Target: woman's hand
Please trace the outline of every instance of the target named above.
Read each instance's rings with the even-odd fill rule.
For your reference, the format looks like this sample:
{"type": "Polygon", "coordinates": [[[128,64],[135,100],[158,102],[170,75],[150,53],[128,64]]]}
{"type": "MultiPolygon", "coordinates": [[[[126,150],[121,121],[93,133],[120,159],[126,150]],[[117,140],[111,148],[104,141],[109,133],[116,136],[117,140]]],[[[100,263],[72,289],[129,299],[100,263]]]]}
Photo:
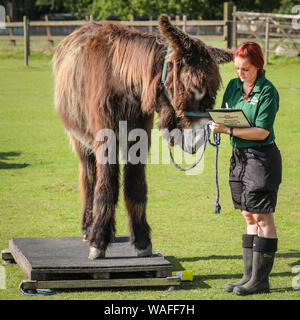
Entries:
{"type": "Polygon", "coordinates": [[[225,124],[220,124],[213,122],[210,126],[210,130],[215,133],[221,133],[230,134],[230,128],[224,125],[225,124]]]}
{"type": "MultiPolygon", "coordinates": [[[[256,127],[252,127],[250,128],[234,128],[232,131],[232,135],[239,138],[247,140],[265,140],[268,136],[270,132],[268,130],[256,127]]],[[[220,124],[213,122],[210,126],[210,130],[215,133],[224,133],[230,135],[230,128],[222,124],[220,124]]]]}

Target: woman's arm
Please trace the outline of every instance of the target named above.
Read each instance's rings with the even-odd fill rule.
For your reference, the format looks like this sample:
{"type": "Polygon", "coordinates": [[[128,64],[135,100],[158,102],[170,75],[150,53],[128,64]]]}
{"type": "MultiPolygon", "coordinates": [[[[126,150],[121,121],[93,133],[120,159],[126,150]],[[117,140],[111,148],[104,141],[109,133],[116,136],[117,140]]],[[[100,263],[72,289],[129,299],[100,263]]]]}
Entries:
{"type": "MultiPolygon", "coordinates": [[[[233,136],[247,140],[265,140],[268,136],[270,132],[267,130],[260,128],[254,127],[250,127],[252,128],[233,128],[232,130],[232,134],[233,136]]],[[[210,128],[213,132],[218,133],[230,134],[230,128],[222,124],[218,124],[213,122],[210,128]]]]}

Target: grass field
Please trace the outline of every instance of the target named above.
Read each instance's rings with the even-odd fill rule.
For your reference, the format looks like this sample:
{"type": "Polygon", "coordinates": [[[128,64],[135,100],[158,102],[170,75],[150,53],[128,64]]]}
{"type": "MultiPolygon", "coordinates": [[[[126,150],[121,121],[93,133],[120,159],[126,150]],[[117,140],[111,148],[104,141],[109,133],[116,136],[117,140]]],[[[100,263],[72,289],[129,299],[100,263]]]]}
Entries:
{"type": "MultiPolygon", "coordinates": [[[[292,273],[292,267],[300,264],[300,115],[299,111],[300,89],[300,61],[290,59],[273,59],[266,69],[268,78],[275,84],[280,94],[280,106],[275,125],[276,140],[283,157],[283,180],[279,194],[277,210],[275,216],[279,240],[279,248],[270,280],[272,294],[262,294],[245,297],[238,297],[224,291],[224,284],[242,277],[241,236],[245,231],[245,224],[239,212],[233,209],[228,182],[229,159],[231,150],[227,136],[222,137],[219,161],[219,178],[222,210],[220,215],[213,214],[215,197],[214,170],[214,149],[209,147],[205,156],[203,173],[198,175],[186,175],[171,165],[148,165],[147,172],[149,194],[147,216],[152,229],[153,249],[162,253],[171,261],[174,270],[193,270],[194,281],[183,283],[180,291],[167,291],[163,289],[79,290],[58,291],[56,295],[44,297],[30,297],[22,295],[17,287],[26,277],[17,264],[5,266],[6,280],[6,290],[0,289],[0,299],[63,299],[142,300],[146,299],[163,300],[175,299],[208,300],[232,299],[245,300],[261,300],[274,299],[285,300],[300,299],[300,290],[292,289],[292,280],[296,275],[292,273]]],[[[29,68],[24,68],[22,53],[2,49],[0,56],[0,243],[0,250],[8,248],[8,240],[14,237],[59,237],[80,235],[80,220],[81,204],[78,186],[78,163],[59,119],[53,107],[53,77],[51,69],[51,55],[31,54],[29,68]]],[[[117,234],[128,234],[127,216],[121,196],[117,211],[117,234]]],[[[224,86],[235,76],[233,63],[221,67],[224,86]]],[[[218,93],[217,102],[219,106],[224,91],[224,87],[218,93]]]]}

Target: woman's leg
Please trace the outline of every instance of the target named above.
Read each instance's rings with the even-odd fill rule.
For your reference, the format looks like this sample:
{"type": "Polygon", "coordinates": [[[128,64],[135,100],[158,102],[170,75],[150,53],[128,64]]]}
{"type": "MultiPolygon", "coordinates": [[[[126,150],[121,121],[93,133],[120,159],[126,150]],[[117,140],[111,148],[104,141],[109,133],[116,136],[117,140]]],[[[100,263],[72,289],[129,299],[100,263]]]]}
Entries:
{"type": "Polygon", "coordinates": [[[253,218],[256,222],[258,229],[258,236],[260,237],[269,238],[273,238],[273,239],[277,238],[277,234],[275,225],[274,221],[274,217],[273,213],[253,213],[253,218]]]}
{"type": "Polygon", "coordinates": [[[259,230],[258,229],[257,221],[253,215],[253,213],[243,210],[242,209],[242,214],[246,222],[247,226],[247,234],[256,235],[257,235],[259,230]]]}
{"type": "Polygon", "coordinates": [[[269,292],[270,288],[269,283],[269,275],[272,269],[277,248],[277,242],[278,242],[276,230],[273,213],[250,213],[245,215],[249,218],[249,214],[251,214],[257,226],[258,230],[258,236],[255,237],[253,243],[253,252],[252,275],[250,280],[245,284],[241,286],[236,286],[233,288],[233,292],[238,295],[245,295],[258,293],[269,292]]]}
{"type": "Polygon", "coordinates": [[[242,213],[244,217],[247,224],[247,234],[256,234],[260,237],[269,238],[277,238],[276,226],[275,226],[273,213],[253,213],[246,211],[242,211],[242,213]]]}
{"type": "Polygon", "coordinates": [[[229,283],[225,285],[225,290],[228,292],[232,292],[235,287],[244,285],[245,284],[249,281],[252,275],[253,248],[253,245],[254,237],[256,237],[258,232],[258,228],[256,222],[251,213],[246,211],[242,211],[242,213],[244,217],[247,224],[247,233],[242,235],[242,241],[243,259],[244,271],[242,279],[235,283],[229,283]]]}

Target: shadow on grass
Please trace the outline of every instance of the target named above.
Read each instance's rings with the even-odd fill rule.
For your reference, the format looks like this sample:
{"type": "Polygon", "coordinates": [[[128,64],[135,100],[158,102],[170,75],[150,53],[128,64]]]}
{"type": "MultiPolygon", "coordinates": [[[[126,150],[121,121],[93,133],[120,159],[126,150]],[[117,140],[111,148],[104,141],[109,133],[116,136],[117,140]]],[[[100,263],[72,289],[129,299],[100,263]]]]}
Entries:
{"type": "MultiPolygon", "coordinates": [[[[8,163],[1,161],[0,162],[0,169],[21,169],[26,167],[30,165],[25,163],[21,164],[13,163],[8,163]]],[[[13,157],[17,157],[21,155],[21,153],[19,152],[0,152],[0,160],[12,160],[9,158],[13,157]]]]}
{"type": "MultiPolygon", "coordinates": [[[[211,256],[193,257],[186,257],[178,259],[179,260],[183,262],[193,262],[198,261],[217,260],[237,260],[242,259],[242,255],[228,255],[230,256],[222,255],[209,255],[211,256]]],[[[277,253],[276,255],[276,259],[279,258],[299,258],[300,254],[300,251],[292,250],[291,251],[293,252],[281,253],[277,253]]],[[[170,260],[175,257],[166,257],[171,259],[170,260]]]]}

